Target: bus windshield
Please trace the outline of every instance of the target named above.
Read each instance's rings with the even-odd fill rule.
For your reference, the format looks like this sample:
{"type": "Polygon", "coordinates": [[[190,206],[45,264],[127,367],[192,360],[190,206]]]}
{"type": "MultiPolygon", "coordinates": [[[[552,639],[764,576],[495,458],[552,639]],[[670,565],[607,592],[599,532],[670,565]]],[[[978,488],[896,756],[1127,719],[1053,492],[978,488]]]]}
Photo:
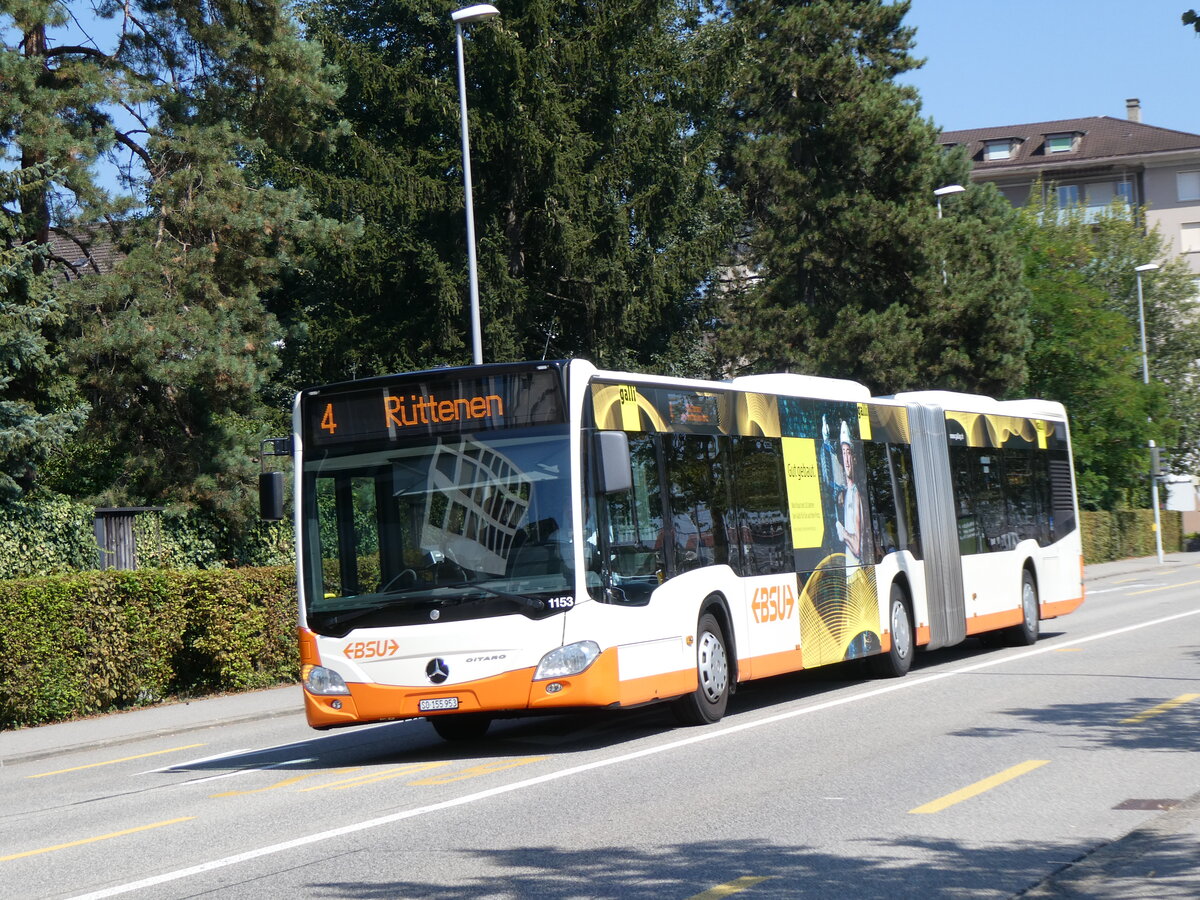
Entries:
{"type": "Polygon", "coordinates": [[[308,459],[304,466],[305,511],[302,538],[309,626],[320,632],[344,631],[343,623],[368,619],[375,613],[395,624],[523,612],[532,616],[546,610],[540,596],[573,591],[569,438],[565,425],[432,438],[422,443],[380,451],[308,459]]]}

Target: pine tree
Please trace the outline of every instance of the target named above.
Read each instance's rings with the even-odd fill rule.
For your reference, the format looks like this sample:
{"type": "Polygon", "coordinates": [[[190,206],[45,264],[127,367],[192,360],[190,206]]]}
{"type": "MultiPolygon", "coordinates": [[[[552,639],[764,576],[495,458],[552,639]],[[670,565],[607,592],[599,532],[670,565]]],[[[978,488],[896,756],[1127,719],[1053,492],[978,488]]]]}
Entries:
{"type": "Polygon", "coordinates": [[[50,339],[64,318],[51,289],[51,279],[38,271],[49,248],[21,241],[14,210],[22,191],[38,191],[41,180],[37,172],[24,169],[0,175],[0,498],[10,499],[34,487],[39,466],[63,447],[85,418],[88,408],[74,401],[70,380],[66,377],[61,358],[53,351],[50,339]]]}
{"type": "MultiPolygon", "coordinates": [[[[704,287],[729,237],[734,208],[719,191],[711,164],[716,152],[715,114],[720,97],[718,23],[702,24],[698,9],[654,0],[565,5],[545,0],[523,0],[505,5],[502,18],[470,27],[466,53],[485,361],[583,354],[605,364],[648,364],[651,359],[684,358],[697,337],[704,287]]],[[[304,183],[346,217],[363,216],[364,239],[345,252],[328,257],[315,284],[287,291],[280,313],[305,324],[310,338],[296,369],[331,379],[470,359],[454,33],[447,8],[421,0],[343,1],[322,4],[307,15],[313,33],[345,73],[347,89],[339,110],[354,127],[328,158],[308,157],[304,183]]]]}
{"type": "Polygon", "coordinates": [[[911,310],[922,338],[916,356],[920,373],[917,381],[906,384],[891,383],[891,387],[937,388],[987,394],[1002,398],[1024,396],[1028,374],[1026,357],[1030,346],[1029,310],[1030,296],[1024,281],[1020,215],[992,184],[970,184],[968,159],[958,150],[945,154],[938,164],[936,184],[965,186],[964,192],[943,197],[941,219],[934,210],[928,210],[929,227],[924,234],[926,264],[916,276],[917,295],[911,299],[911,310]]]}
{"type": "Polygon", "coordinates": [[[298,192],[278,190],[260,171],[268,153],[321,141],[322,117],[338,95],[317,47],[302,41],[285,0],[246,4],[232,0],[138,0],[125,4],[28,1],[8,6],[0,21],[18,40],[0,50],[0,71],[18,88],[5,96],[0,137],[26,160],[53,173],[44,190],[22,203],[20,228],[27,239],[42,240],[50,230],[76,238],[84,251],[98,230],[118,242],[124,255],[110,275],[95,274],[61,287],[71,303],[64,347],[92,412],[77,450],[82,464],[64,485],[115,502],[179,501],[228,510],[242,505],[256,422],[263,415],[258,395],[276,365],[277,326],[259,296],[294,260],[298,242],[336,238],[298,192]],[[102,188],[97,170],[106,165],[120,172],[102,188]]]}
{"type": "Polygon", "coordinates": [[[733,95],[734,131],[726,178],[747,209],[746,234],[729,288],[721,341],[732,368],[799,371],[860,379],[879,391],[920,385],[927,339],[923,333],[921,284],[929,269],[928,248],[940,151],[932,123],[920,119],[916,92],[892,79],[918,64],[909,54],[914,32],[901,24],[908,4],[887,4],[874,0],[821,0],[784,4],[761,0],[734,3],[734,25],[742,39],[742,69],[733,95]]]}

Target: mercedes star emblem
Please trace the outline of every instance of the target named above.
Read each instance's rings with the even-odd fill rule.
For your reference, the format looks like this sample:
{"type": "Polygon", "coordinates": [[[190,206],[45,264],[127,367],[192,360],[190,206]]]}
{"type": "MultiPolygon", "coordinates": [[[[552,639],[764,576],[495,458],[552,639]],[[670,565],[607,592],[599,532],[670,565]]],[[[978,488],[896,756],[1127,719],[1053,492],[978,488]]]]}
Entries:
{"type": "Polygon", "coordinates": [[[426,667],[426,674],[430,681],[435,684],[440,684],[446,681],[449,676],[449,671],[448,666],[444,660],[440,658],[435,658],[430,660],[426,667]]]}

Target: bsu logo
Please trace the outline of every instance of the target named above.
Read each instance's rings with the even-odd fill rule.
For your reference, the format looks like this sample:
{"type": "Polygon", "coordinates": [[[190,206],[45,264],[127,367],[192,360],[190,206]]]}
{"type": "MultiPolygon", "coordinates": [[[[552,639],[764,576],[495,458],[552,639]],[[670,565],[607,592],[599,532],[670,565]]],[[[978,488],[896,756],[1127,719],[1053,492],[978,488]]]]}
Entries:
{"type": "Polygon", "coordinates": [[[754,594],[751,606],[755,621],[761,624],[790,619],[795,607],[795,596],[790,584],[767,586],[756,588],[754,594]]]}

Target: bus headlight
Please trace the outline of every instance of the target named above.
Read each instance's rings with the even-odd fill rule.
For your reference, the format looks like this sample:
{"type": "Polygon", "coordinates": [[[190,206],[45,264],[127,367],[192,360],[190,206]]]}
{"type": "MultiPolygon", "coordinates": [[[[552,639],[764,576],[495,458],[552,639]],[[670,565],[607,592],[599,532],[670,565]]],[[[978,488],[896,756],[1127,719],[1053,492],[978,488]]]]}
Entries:
{"type": "Polygon", "coordinates": [[[310,693],[318,695],[348,695],[350,692],[343,678],[334,670],[321,666],[305,666],[301,676],[305,687],[310,693]]]}
{"type": "Polygon", "coordinates": [[[544,656],[537,666],[534,677],[535,681],[576,675],[587,669],[596,659],[600,653],[599,645],[593,641],[580,641],[551,651],[544,656]]]}

